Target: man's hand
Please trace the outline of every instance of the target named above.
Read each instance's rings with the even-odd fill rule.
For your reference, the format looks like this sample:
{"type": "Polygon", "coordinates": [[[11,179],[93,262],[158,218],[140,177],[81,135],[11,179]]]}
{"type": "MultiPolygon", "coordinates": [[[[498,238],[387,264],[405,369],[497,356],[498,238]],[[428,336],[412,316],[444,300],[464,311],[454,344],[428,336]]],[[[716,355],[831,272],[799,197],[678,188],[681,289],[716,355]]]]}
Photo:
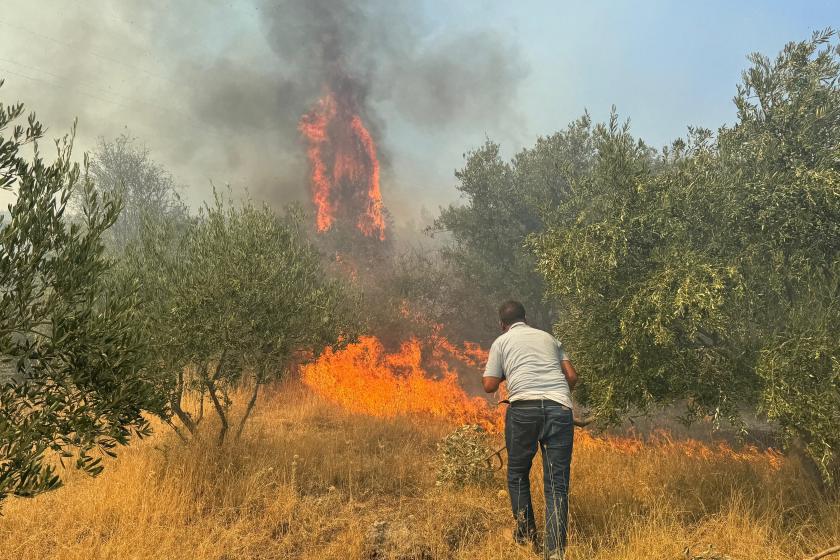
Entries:
{"type": "Polygon", "coordinates": [[[483,387],[486,393],[493,393],[497,391],[500,385],[504,378],[489,376],[484,376],[482,379],[483,387]]]}
{"type": "Polygon", "coordinates": [[[561,362],[561,366],[564,375],[571,391],[575,386],[578,380],[578,376],[574,367],[570,360],[564,360],[561,362]]]}

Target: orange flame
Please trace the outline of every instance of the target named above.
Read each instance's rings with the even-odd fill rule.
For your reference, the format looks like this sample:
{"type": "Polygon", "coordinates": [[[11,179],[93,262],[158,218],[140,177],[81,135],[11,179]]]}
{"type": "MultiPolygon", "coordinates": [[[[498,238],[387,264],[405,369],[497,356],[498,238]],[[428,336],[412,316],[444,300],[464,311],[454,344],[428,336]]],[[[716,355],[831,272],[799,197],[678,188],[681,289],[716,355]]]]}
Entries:
{"type": "Polygon", "coordinates": [[[492,431],[498,431],[502,425],[501,411],[490,405],[486,399],[468,396],[458,382],[457,367],[476,365],[469,351],[460,351],[440,336],[432,336],[426,344],[415,338],[403,343],[397,353],[388,353],[376,337],[366,336],[338,352],[327,349],[318,360],[302,367],[302,380],[316,393],[352,412],[384,417],[412,414],[427,415],[456,423],[476,423],[492,431]]]}
{"type": "MultiPolygon", "coordinates": [[[[328,349],[316,360],[301,367],[302,379],[314,392],[352,412],[387,418],[405,415],[426,415],[456,424],[478,424],[491,432],[500,433],[504,425],[504,407],[496,407],[483,398],[469,396],[460,385],[457,372],[460,368],[478,375],[487,358],[487,352],[477,345],[466,344],[461,349],[436,332],[424,341],[412,338],[402,344],[398,352],[388,353],[376,337],[367,336],[339,351],[328,349]]],[[[663,456],[675,455],[701,461],[724,461],[761,465],[777,471],[782,465],[784,456],[772,449],[761,450],[751,445],[736,450],[726,442],[702,441],[694,439],[675,439],[665,430],[656,431],[646,438],[637,436],[595,435],[580,428],[575,433],[576,447],[629,455],[652,453],[663,456]]]]}
{"type": "Polygon", "coordinates": [[[321,232],[331,229],[340,210],[350,215],[357,214],[355,226],[366,236],[376,236],[381,240],[385,240],[385,225],[380,185],[380,172],[376,146],[368,130],[350,101],[344,100],[329,90],[315,105],[312,109],[301,117],[298,128],[308,144],[307,154],[311,167],[311,177],[313,202],[316,208],[316,229],[321,232]]]}
{"type": "Polygon", "coordinates": [[[335,116],[336,110],[334,98],[330,94],[318,101],[315,107],[301,118],[298,128],[308,141],[307,155],[312,168],[311,177],[313,192],[313,201],[316,207],[316,221],[318,231],[325,231],[330,228],[334,219],[334,208],[330,199],[331,182],[327,172],[327,167],[324,161],[324,146],[328,142],[327,127],[329,123],[335,116]]]}
{"type": "Polygon", "coordinates": [[[726,442],[702,441],[689,438],[675,440],[667,430],[660,429],[655,431],[645,439],[635,436],[594,435],[586,430],[575,430],[575,446],[595,450],[600,450],[623,455],[634,456],[643,453],[655,453],[661,456],[679,456],[699,461],[724,461],[765,466],[773,470],[780,469],[784,461],[784,456],[774,448],[762,449],[752,445],[747,445],[740,449],[735,449],[726,442]]]}

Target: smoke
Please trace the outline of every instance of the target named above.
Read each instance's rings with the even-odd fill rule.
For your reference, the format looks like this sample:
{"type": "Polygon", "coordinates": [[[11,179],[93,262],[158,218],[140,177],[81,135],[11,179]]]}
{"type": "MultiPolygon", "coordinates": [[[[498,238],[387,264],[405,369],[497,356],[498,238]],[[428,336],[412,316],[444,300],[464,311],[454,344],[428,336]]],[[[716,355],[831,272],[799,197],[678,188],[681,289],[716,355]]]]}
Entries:
{"type": "MultiPolygon", "coordinates": [[[[478,138],[490,127],[516,123],[515,98],[528,69],[515,42],[503,32],[448,22],[444,28],[429,21],[424,3],[380,0],[253,0],[249,3],[229,3],[219,0],[173,3],[157,0],[141,3],[76,2],[73,9],[55,0],[56,10],[36,9],[23,0],[12,0],[20,21],[13,33],[0,33],[1,50],[29,68],[0,60],[0,76],[30,87],[18,87],[25,102],[62,124],[79,115],[81,132],[92,146],[96,136],[114,137],[126,128],[149,146],[154,156],[185,182],[206,193],[209,180],[249,189],[253,196],[278,204],[308,197],[307,159],[296,123],[327,87],[351,97],[376,141],[383,166],[385,204],[399,217],[398,186],[418,184],[410,165],[398,170],[389,165],[401,136],[474,132],[478,138]],[[3,70],[14,70],[29,77],[18,79],[3,70]],[[35,44],[45,45],[44,53],[30,47],[35,44]]],[[[417,153],[413,160],[436,161],[439,153],[417,153]]],[[[402,193],[401,198],[415,200],[413,193],[402,193]]]]}

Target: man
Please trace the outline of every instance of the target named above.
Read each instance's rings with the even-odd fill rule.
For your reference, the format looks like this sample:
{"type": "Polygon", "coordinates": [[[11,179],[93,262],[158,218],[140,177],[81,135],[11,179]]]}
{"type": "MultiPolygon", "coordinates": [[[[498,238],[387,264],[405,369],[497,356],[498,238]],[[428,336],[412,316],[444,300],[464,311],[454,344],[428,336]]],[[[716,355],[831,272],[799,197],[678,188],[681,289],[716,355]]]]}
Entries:
{"type": "Polygon", "coordinates": [[[537,532],[530,493],[529,476],[532,460],[539,444],[542,454],[546,512],[545,556],[552,560],[563,558],[566,544],[568,508],[568,490],[573,442],[573,420],[571,392],[577,381],[577,374],[559,342],[550,334],[527,325],[525,307],[517,301],[507,301],[500,306],[499,315],[502,334],[492,343],[482,383],[486,392],[495,392],[505,379],[510,403],[505,420],[505,439],[508,452],[508,488],[516,524],[514,538],[519,543],[535,542],[537,532]]]}

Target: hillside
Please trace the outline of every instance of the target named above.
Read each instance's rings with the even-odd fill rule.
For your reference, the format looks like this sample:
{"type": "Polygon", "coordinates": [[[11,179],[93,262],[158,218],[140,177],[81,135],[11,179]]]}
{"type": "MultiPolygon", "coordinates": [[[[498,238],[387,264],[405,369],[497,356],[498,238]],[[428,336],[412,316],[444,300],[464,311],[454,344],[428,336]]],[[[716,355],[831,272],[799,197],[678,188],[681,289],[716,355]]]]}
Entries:
{"type": "MultiPolygon", "coordinates": [[[[96,480],[72,474],[65,487],[31,500],[9,499],[0,520],[0,557],[8,559],[204,558],[217,560],[353,558],[376,559],[535,558],[529,551],[511,544],[508,500],[500,472],[489,487],[454,490],[435,486],[436,442],[452,428],[444,423],[416,417],[387,420],[345,413],[292,381],[268,391],[258,404],[257,414],[240,441],[231,441],[221,449],[208,441],[185,446],[163,425],[152,438],[128,448],[96,480]]],[[[571,490],[571,559],[673,559],[688,558],[779,559],[802,558],[840,541],[840,505],[824,501],[792,461],[754,449],[734,450],[724,445],[671,440],[664,434],[646,443],[629,438],[602,439],[577,431],[571,490]],[[715,554],[703,556],[711,544],[715,554]]],[[[542,501],[541,484],[535,481],[536,501],[542,501]]]]}

